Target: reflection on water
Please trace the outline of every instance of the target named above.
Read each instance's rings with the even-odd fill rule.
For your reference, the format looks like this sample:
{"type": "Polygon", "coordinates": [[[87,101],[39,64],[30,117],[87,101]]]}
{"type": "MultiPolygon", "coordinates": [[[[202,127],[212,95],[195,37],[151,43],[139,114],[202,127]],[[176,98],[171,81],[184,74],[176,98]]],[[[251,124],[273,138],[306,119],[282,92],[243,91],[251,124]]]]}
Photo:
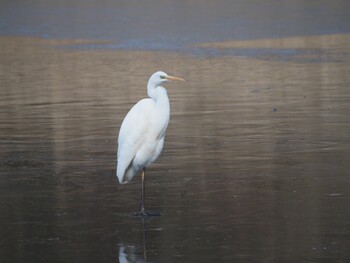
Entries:
{"type": "Polygon", "coordinates": [[[122,263],[142,262],[147,262],[145,257],[139,257],[136,252],[135,249],[135,247],[131,246],[126,247],[122,244],[120,244],[119,247],[119,262],[122,263]]]}
{"type": "Polygon", "coordinates": [[[146,237],[146,233],[147,229],[146,228],[146,224],[148,219],[144,218],[139,218],[142,222],[142,246],[138,247],[134,245],[126,245],[122,243],[119,244],[119,262],[122,263],[143,262],[150,262],[148,261],[147,260],[147,254],[146,237]]]}
{"type": "Polygon", "coordinates": [[[51,44],[39,39],[10,37],[1,39],[0,141],[0,257],[2,262],[113,262],[125,260],[143,262],[146,251],[146,262],[214,262],[220,261],[273,262],[347,262],[349,258],[349,182],[348,178],[350,151],[348,111],[350,113],[348,60],[305,63],[298,61],[244,59],[237,57],[194,57],[171,53],[131,51],[81,50],[54,49],[51,44]],[[130,216],[139,206],[140,179],[124,186],[117,184],[115,177],[116,139],[120,123],[130,106],[146,94],[145,84],[150,74],[159,69],[182,76],[187,80],[185,88],[174,83],[168,88],[172,107],[172,114],[163,154],[159,161],[150,168],[146,182],[148,208],[161,211],[162,216],[149,221],[144,230],[139,218],[130,216]]]}

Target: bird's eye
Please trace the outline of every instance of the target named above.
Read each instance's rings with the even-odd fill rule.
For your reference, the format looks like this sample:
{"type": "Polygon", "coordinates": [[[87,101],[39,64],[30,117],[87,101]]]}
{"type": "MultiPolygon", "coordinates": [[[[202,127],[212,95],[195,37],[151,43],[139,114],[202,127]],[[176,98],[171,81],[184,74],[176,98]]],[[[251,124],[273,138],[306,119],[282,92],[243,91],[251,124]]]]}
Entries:
{"type": "Polygon", "coordinates": [[[165,76],[161,75],[160,78],[161,79],[165,79],[165,76]]]}

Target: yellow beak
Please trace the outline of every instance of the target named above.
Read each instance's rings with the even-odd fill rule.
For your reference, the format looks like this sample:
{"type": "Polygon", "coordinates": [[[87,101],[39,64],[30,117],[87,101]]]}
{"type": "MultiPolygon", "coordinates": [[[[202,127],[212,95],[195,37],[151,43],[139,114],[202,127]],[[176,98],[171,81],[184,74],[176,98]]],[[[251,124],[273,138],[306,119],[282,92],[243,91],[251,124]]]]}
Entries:
{"type": "Polygon", "coordinates": [[[185,80],[179,77],[171,76],[166,76],[165,78],[168,80],[181,81],[185,81],[185,80]]]}

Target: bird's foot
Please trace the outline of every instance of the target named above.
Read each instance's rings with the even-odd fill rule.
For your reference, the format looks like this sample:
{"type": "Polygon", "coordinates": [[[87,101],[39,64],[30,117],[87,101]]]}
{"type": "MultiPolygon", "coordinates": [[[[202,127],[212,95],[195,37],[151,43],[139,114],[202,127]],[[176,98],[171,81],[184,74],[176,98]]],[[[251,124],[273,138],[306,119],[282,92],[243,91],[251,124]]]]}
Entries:
{"type": "Polygon", "coordinates": [[[160,216],[160,212],[151,212],[143,210],[142,211],[134,213],[135,216],[144,217],[160,216]]]}

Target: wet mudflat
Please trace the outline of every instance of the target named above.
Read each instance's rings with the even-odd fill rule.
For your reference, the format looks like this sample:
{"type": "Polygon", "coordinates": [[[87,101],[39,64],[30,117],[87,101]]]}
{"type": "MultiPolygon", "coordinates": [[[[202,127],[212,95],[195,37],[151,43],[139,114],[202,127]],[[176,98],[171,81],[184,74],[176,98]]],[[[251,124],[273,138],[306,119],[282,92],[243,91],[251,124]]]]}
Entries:
{"type": "MultiPolygon", "coordinates": [[[[349,196],[350,126],[349,121],[350,103],[349,49],[346,44],[348,35],[321,37],[327,48],[315,46],[307,38],[300,47],[294,47],[296,54],[270,52],[259,58],[224,55],[241,42],[226,43],[218,49],[218,55],[197,56],[168,52],[105,50],[82,50],[57,48],[63,41],[23,37],[1,37],[0,89],[0,254],[1,262],[261,262],[346,262],[350,259],[349,196]],[[163,154],[156,164],[149,168],[146,180],[146,206],[151,210],[161,211],[161,216],[145,221],[131,216],[140,206],[140,177],[126,185],[118,185],[115,176],[117,135],[122,119],[133,103],[146,96],[146,82],[150,74],[159,69],[186,79],[186,83],[170,83],[166,84],[171,101],[172,113],[163,154]],[[313,52],[306,52],[308,45],[313,52]]],[[[243,43],[257,49],[266,41],[243,43]]],[[[271,48],[283,49],[280,45],[270,40],[271,48]]],[[[214,43],[200,48],[213,48],[214,43]]],[[[64,40],[70,44],[80,40],[64,40]]]]}

